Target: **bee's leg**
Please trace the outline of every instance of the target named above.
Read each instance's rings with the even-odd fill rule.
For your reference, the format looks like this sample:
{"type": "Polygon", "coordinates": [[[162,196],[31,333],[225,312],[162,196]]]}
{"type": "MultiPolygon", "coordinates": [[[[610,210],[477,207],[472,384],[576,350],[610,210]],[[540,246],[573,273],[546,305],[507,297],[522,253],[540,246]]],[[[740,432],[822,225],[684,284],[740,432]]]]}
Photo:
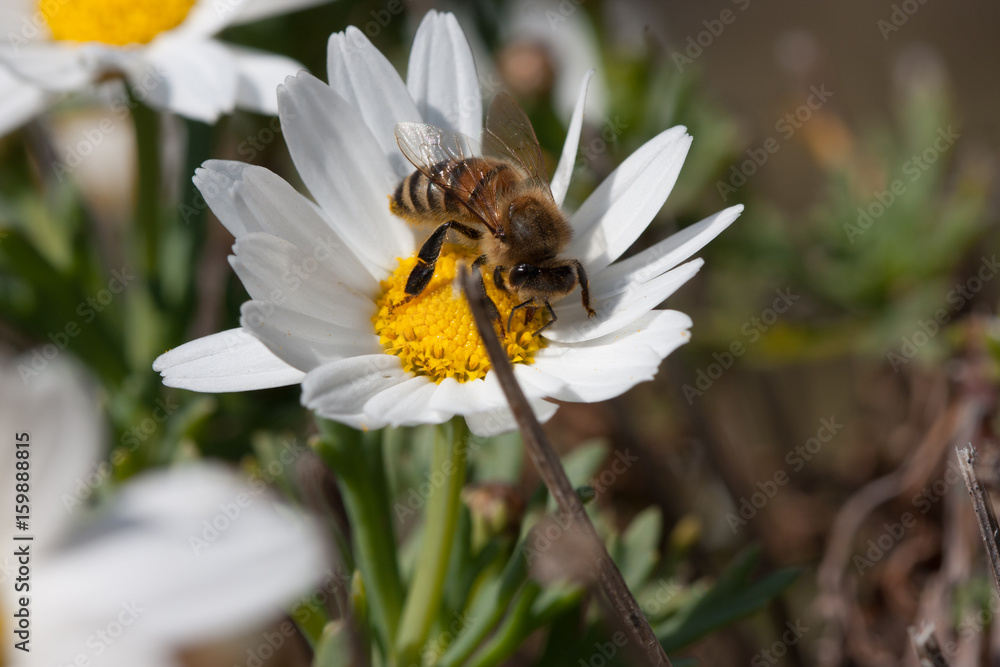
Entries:
{"type": "Polygon", "coordinates": [[[505,267],[499,265],[495,267],[493,275],[493,280],[495,287],[506,293],[510,293],[503,278],[503,272],[505,269],[505,267]]]}
{"type": "Polygon", "coordinates": [[[472,265],[472,270],[478,274],[480,293],[486,304],[488,312],[492,320],[498,324],[500,331],[500,339],[504,338],[506,334],[501,316],[497,307],[487,292],[481,268],[488,260],[486,254],[478,256],[472,265]]]}
{"type": "Polygon", "coordinates": [[[507,326],[510,330],[512,327],[513,317],[517,311],[526,308],[535,308],[535,299],[530,299],[514,307],[509,314],[507,326]]]}
{"type": "MultiPolygon", "coordinates": [[[[589,284],[587,276],[583,266],[581,262],[577,260],[574,263],[577,275],[577,278],[581,288],[581,296],[583,305],[587,312],[589,317],[594,317],[596,314],[590,305],[590,299],[589,284]]],[[[551,305],[548,309],[552,312],[551,305]]]]}
{"type": "Polygon", "coordinates": [[[532,334],[533,336],[537,336],[545,329],[550,326],[558,319],[550,303],[546,300],[544,304],[551,316],[550,320],[532,334]]]}
{"type": "Polygon", "coordinates": [[[418,262],[409,275],[405,289],[408,296],[393,307],[405,304],[424,290],[432,277],[445,239],[449,229],[453,229],[474,240],[478,240],[481,236],[481,231],[454,221],[448,221],[438,227],[424,243],[418,253],[418,262]]]}

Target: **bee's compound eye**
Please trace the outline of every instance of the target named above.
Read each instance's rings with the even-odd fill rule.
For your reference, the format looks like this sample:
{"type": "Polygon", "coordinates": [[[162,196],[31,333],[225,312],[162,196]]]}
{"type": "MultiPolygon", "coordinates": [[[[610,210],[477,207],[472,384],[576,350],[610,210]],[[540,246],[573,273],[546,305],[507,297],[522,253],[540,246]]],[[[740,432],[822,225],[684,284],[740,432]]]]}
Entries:
{"type": "Polygon", "coordinates": [[[510,271],[508,277],[509,284],[515,288],[519,287],[532,277],[536,276],[539,272],[538,268],[529,264],[522,263],[514,266],[510,271]]]}

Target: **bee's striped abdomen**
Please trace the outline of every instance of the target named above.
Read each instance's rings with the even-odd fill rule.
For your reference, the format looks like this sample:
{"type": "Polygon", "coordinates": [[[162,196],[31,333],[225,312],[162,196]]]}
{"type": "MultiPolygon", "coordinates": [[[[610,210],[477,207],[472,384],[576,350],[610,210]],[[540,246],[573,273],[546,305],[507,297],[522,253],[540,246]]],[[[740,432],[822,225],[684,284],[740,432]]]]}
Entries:
{"type": "Polygon", "coordinates": [[[392,197],[392,212],[402,217],[421,220],[477,220],[464,204],[469,203],[482,208],[495,198],[497,187],[509,187],[519,179],[514,170],[505,164],[481,158],[470,158],[465,160],[443,161],[435,164],[429,169],[434,181],[419,170],[402,179],[392,197]],[[446,184],[446,189],[436,185],[435,180],[446,184]]]}
{"type": "MultiPolygon", "coordinates": [[[[448,195],[424,174],[419,171],[415,171],[406,177],[399,183],[392,197],[392,213],[405,217],[414,217],[421,218],[429,216],[436,217],[444,212],[461,209],[461,204],[448,195]]],[[[446,179],[450,163],[441,162],[434,167],[436,173],[441,173],[446,179]]]]}
{"type": "Polygon", "coordinates": [[[414,172],[406,177],[399,183],[392,197],[392,210],[395,214],[406,217],[427,212],[427,202],[419,196],[422,190],[426,197],[426,187],[429,180],[421,172],[414,172]]]}

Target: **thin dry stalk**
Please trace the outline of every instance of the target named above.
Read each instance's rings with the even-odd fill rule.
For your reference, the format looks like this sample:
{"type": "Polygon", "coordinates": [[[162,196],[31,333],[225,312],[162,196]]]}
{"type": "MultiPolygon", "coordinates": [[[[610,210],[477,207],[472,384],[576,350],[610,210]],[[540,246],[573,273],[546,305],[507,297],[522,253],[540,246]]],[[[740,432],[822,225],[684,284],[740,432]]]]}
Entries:
{"type": "Polygon", "coordinates": [[[918,629],[911,626],[908,631],[915,650],[920,659],[920,667],[948,667],[949,663],[942,651],[934,633],[934,625],[929,623],[918,629]]]}
{"type": "Polygon", "coordinates": [[[970,443],[968,447],[962,448],[956,448],[960,469],[971,497],[974,509],[988,557],[995,586],[1000,595],[1000,527],[987,491],[979,482],[976,476],[974,466],[977,456],[975,447],[970,443]]]}
{"type": "Polygon", "coordinates": [[[649,665],[670,667],[671,663],[633,595],[597,533],[559,460],[514,376],[513,369],[494,331],[476,281],[466,266],[461,266],[459,278],[492,365],[519,427],[525,447],[537,470],[562,513],[580,529],[581,534],[592,542],[597,556],[598,583],[611,608],[634,644],[649,665]]]}

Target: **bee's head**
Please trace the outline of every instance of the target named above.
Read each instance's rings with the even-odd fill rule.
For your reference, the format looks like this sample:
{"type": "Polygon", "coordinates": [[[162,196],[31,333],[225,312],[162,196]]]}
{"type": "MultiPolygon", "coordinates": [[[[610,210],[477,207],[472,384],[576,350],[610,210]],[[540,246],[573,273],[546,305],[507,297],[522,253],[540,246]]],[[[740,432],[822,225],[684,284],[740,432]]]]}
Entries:
{"type": "Polygon", "coordinates": [[[528,280],[535,278],[540,274],[540,269],[532,265],[524,263],[520,263],[511,268],[508,274],[507,281],[510,286],[516,290],[520,289],[528,280]]]}

